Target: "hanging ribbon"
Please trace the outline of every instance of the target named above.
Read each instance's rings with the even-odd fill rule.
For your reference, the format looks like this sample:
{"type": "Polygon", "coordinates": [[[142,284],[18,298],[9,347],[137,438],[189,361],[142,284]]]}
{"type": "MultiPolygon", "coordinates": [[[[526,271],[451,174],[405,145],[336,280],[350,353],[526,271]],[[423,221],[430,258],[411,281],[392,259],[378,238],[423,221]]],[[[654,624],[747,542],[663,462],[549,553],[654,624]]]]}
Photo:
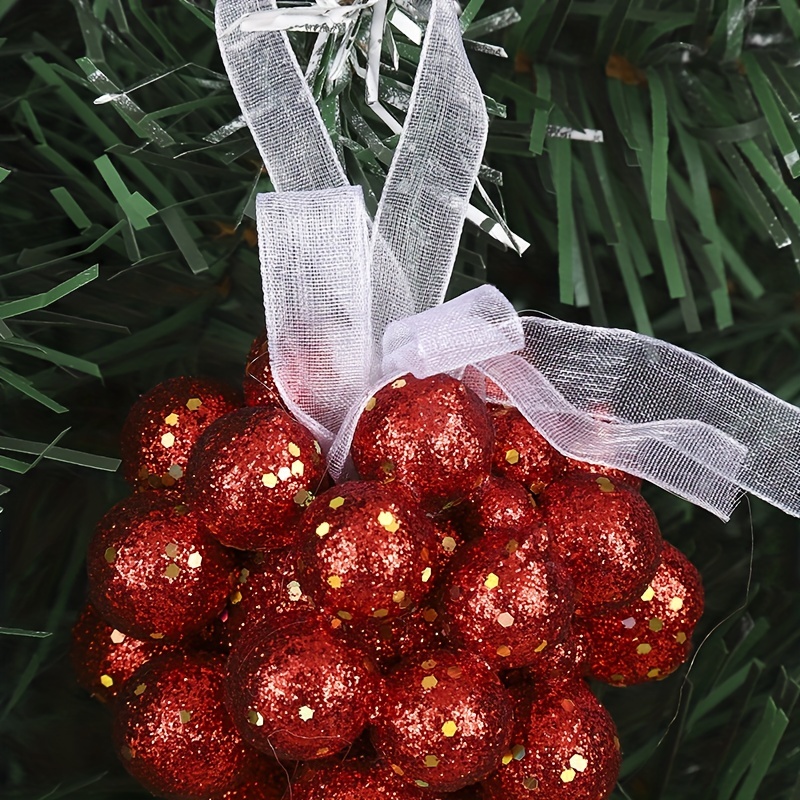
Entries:
{"type": "Polygon", "coordinates": [[[347,453],[358,418],[369,397],[388,381],[409,371],[421,378],[441,371],[467,378],[480,390],[496,385],[488,399],[509,399],[555,447],[568,456],[636,474],[728,520],[743,491],[751,492],[794,516],[800,515],[800,411],[700,357],[660,341],[628,331],[596,328],[536,318],[519,318],[509,302],[489,285],[442,304],[485,142],[487,122],[482,93],[465,55],[456,12],[451,0],[433,0],[416,79],[405,122],[374,222],[368,216],[360,189],[350,186],[284,31],[247,31],[247,18],[276,9],[268,0],[218,0],[216,8],[219,45],[235,92],[277,191],[257,198],[257,216],[270,360],[275,380],[289,408],[325,445],[331,470],[337,479],[347,472],[347,453]],[[491,379],[475,385],[475,374],[491,379]]]}

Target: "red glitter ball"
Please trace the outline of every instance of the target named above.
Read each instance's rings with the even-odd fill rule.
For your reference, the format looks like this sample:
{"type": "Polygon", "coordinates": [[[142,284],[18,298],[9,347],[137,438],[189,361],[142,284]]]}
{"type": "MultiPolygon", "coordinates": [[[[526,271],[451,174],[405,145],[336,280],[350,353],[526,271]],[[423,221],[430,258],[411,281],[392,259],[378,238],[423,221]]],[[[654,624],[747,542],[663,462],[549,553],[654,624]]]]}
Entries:
{"type": "Polygon", "coordinates": [[[618,469],[596,465],[574,459],[567,457],[567,473],[570,474],[576,473],[587,474],[595,478],[599,476],[606,477],[613,483],[618,483],[637,491],[641,489],[642,483],[642,479],[618,469]]]}
{"type": "Polygon", "coordinates": [[[535,680],[543,680],[550,681],[587,676],[589,668],[590,648],[588,640],[582,631],[576,630],[574,625],[570,625],[564,638],[552,646],[545,649],[541,654],[541,658],[528,665],[527,672],[535,680]]]}
{"type": "MultiPolygon", "coordinates": [[[[518,708],[511,746],[503,757],[503,765],[484,784],[486,800],[529,800],[532,796],[555,800],[605,800],[612,792],[616,782],[621,760],[615,726],[610,716],[581,679],[575,680],[536,683],[532,697],[523,698],[518,708]]],[[[530,694],[523,689],[521,694],[530,694]]]]}
{"type": "Polygon", "coordinates": [[[500,476],[519,482],[536,495],[562,474],[566,466],[566,460],[524,417],[515,407],[489,405],[491,418],[494,428],[495,440],[492,461],[492,471],[500,476]]]}
{"type": "Polygon", "coordinates": [[[313,603],[300,586],[295,566],[295,553],[290,549],[286,548],[257,553],[246,561],[239,574],[237,583],[229,597],[228,618],[227,625],[231,642],[253,630],[275,629],[283,626],[295,612],[305,613],[313,608],[313,603]]]}
{"type": "Polygon", "coordinates": [[[541,502],[549,532],[551,555],[565,564],[575,583],[576,613],[580,615],[599,613],[607,608],[624,603],[641,594],[654,574],[659,562],[663,542],[655,516],[646,501],[639,494],[604,477],[574,475],[553,483],[543,493],[541,502]]]}
{"type": "Polygon", "coordinates": [[[151,658],[167,650],[166,646],[152,640],[143,641],[123,633],[104,621],[91,604],[86,604],[72,630],[72,646],[70,656],[79,684],[97,698],[104,702],[117,695],[133,672],[151,658]]]}
{"type": "Polygon", "coordinates": [[[226,546],[253,550],[283,547],[292,544],[295,538],[293,527],[320,484],[325,473],[325,467],[319,444],[306,429],[281,409],[259,408],[241,409],[217,421],[206,430],[193,453],[187,471],[186,499],[214,535],[226,546]]]}
{"type": "Polygon", "coordinates": [[[494,530],[466,545],[453,566],[444,595],[443,606],[448,636],[456,643],[482,656],[496,669],[510,669],[535,663],[545,650],[563,637],[573,611],[572,583],[565,569],[556,562],[545,560],[538,547],[538,538],[527,539],[516,531],[494,530]]]}
{"type": "Polygon", "coordinates": [[[408,784],[392,773],[374,765],[358,762],[354,764],[326,764],[316,769],[309,769],[292,786],[292,800],[438,800],[443,800],[443,797],[408,784]]]}
{"type": "Polygon", "coordinates": [[[234,720],[243,738],[255,748],[276,757],[296,760],[322,758],[339,751],[353,742],[367,725],[381,681],[373,663],[360,651],[337,642],[316,616],[308,616],[274,631],[259,632],[240,638],[232,650],[228,663],[227,697],[234,720]]]}
{"type": "Polygon", "coordinates": [[[487,662],[474,653],[434,650],[415,654],[413,663],[407,663],[386,679],[386,689],[381,698],[372,731],[373,744],[387,764],[384,768],[423,788],[439,791],[454,791],[484,778],[498,766],[509,742],[513,715],[511,698],[487,662]]]}
{"type": "Polygon", "coordinates": [[[276,760],[261,754],[256,754],[251,751],[251,756],[243,772],[242,782],[225,792],[221,797],[216,795],[208,800],[288,800],[289,781],[286,768],[276,760]]]}
{"type": "Polygon", "coordinates": [[[237,783],[248,760],[248,751],[236,731],[229,713],[224,705],[224,661],[216,656],[168,653],[154,658],[133,674],[116,702],[113,734],[115,746],[127,770],[152,793],[169,798],[189,798],[217,796],[237,783]]]}
{"type": "Polygon", "coordinates": [[[386,672],[397,666],[402,659],[419,651],[426,651],[444,646],[443,617],[436,607],[430,605],[411,610],[400,617],[383,620],[376,619],[356,628],[344,623],[338,626],[339,616],[332,621],[345,641],[353,643],[367,654],[382,671],[386,672]]]}
{"type": "Polygon", "coordinates": [[[397,486],[368,482],[351,482],[335,486],[318,497],[309,507],[301,522],[299,539],[302,563],[301,578],[303,588],[322,612],[358,626],[370,620],[398,617],[408,608],[419,603],[431,591],[439,571],[439,556],[436,529],[408,495],[397,486]]]}
{"type": "Polygon", "coordinates": [[[130,411],[122,427],[121,438],[122,471],[126,480],[132,485],[141,489],[182,486],[190,454],[202,433],[212,422],[237,408],[236,396],[230,388],[216,381],[186,377],[178,377],[164,381],[139,398],[130,411]]]}
{"type": "Polygon", "coordinates": [[[235,555],[221,546],[200,523],[196,514],[156,492],[131,496],[114,506],[99,523],[87,553],[90,600],[104,619],[119,630],[140,639],[175,640],[199,630],[224,609],[235,567],[235,555]]]}
{"type": "Polygon", "coordinates": [[[441,374],[422,379],[407,374],[384,387],[368,402],[355,430],[352,446],[352,458],[361,477],[384,482],[399,481],[427,511],[436,511],[461,501],[484,481],[489,474],[492,442],[492,428],[485,407],[476,394],[454,378],[441,374]]]}
{"type": "Polygon", "coordinates": [[[543,523],[543,516],[532,495],[518,482],[491,475],[484,484],[471,495],[467,501],[454,510],[459,513],[459,522],[469,538],[483,534],[490,529],[503,529],[519,531],[529,537],[535,537],[542,552],[546,552],[548,543],[547,530],[543,523]]]}
{"type": "Polygon", "coordinates": [[[253,341],[247,357],[243,387],[243,392],[246,405],[252,407],[260,406],[275,407],[285,407],[275,382],[270,367],[266,331],[253,341]]]}
{"type": "Polygon", "coordinates": [[[586,635],[590,648],[590,676],[614,685],[621,686],[663,679],[686,661],[690,652],[692,633],[703,612],[704,596],[700,575],[688,559],[673,545],[665,542],[660,566],[642,595],[633,602],[599,615],[576,621],[576,628],[586,635]]]}

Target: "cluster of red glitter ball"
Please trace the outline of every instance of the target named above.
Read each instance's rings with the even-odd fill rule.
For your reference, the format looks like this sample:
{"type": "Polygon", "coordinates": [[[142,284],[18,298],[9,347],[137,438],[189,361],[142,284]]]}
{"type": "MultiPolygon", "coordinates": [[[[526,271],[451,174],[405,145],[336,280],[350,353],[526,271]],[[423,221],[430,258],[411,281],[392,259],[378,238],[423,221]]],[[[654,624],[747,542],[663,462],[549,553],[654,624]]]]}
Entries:
{"type": "Polygon", "coordinates": [[[217,382],[186,378],[168,379],[138,400],[123,429],[124,474],[136,490],[102,518],[88,552],[89,602],[75,626],[73,656],[80,683],[112,708],[114,744],[128,771],[155,795],[190,800],[418,800],[444,798],[604,800],[616,783],[621,757],[614,721],[589,689],[588,677],[620,687],[665,677],[686,661],[704,600],[699,573],[677,549],[664,540],[634,476],[569,460],[553,449],[513,406],[486,403],[466,384],[446,375],[399,377],[366,401],[350,451],[359,479],[332,484],[319,442],[285,410],[272,380],[263,337],[254,343],[245,373],[244,404],[217,382]]]}

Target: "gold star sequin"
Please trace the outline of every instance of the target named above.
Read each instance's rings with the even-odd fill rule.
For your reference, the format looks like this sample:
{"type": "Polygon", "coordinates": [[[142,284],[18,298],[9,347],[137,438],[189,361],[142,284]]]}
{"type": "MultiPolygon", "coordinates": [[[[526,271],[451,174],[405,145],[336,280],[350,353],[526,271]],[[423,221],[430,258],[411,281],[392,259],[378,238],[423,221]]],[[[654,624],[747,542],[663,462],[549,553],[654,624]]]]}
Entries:
{"type": "Polygon", "coordinates": [[[636,652],[641,655],[645,655],[651,652],[652,648],[648,643],[641,643],[636,647],[636,652]]]}
{"type": "Polygon", "coordinates": [[[655,595],[655,592],[652,586],[648,585],[648,586],[644,592],[641,596],[641,600],[647,602],[651,601],[655,595]]]}
{"type": "Polygon", "coordinates": [[[647,672],[647,677],[653,679],[651,678],[656,678],[660,676],[661,672],[660,668],[653,668],[647,672]]]}
{"type": "Polygon", "coordinates": [[[462,676],[462,671],[460,667],[456,666],[448,667],[447,672],[448,677],[454,679],[458,679],[462,676]]]}
{"type": "Polygon", "coordinates": [[[606,477],[601,476],[596,479],[596,482],[599,487],[601,491],[606,493],[615,491],[615,487],[613,483],[606,477]]]}
{"type": "Polygon", "coordinates": [[[516,744],[512,747],[511,751],[513,758],[518,761],[525,757],[526,751],[524,746],[520,744],[516,744]]]}
{"type": "Polygon", "coordinates": [[[395,532],[400,528],[400,524],[392,513],[388,511],[381,511],[377,518],[380,525],[386,530],[391,533],[395,532]]]}
{"type": "Polygon", "coordinates": [[[315,710],[307,706],[301,706],[298,712],[299,717],[304,721],[307,721],[314,717],[315,710]]]}
{"type": "Polygon", "coordinates": [[[565,783],[570,783],[575,779],[576,775],[576,770],[570,768],[563,771],[560,776],[561,781],[565,783]]]}
{"type": "Polygon", "coordinates": [[[509,464],[513,465],[518,463],[520,459],[520,454],[518,450],[513,448],[506,451],[505,455],[505,459],[509,464]]]}
{"type": "Polygon", "coordinates": [[[561,705],[564,710],[569,713],[573,712],[575,709],[575,704],[570,698],[565,698],[561,701],[561,705]]]}
{"type": "Polygon", "coordinates": [[[260,713],[255,710],[251,709],[248,713],[247,718],[249,723],[259,727],[264,725],[264,718],[260,713]]]}
{"type": "Polygon", "coordinates": [[[370,411],[374,409],[376,404],[376,398],[373,396],[368,399],[365,405],[365,411],[370,411]]]}
{"type": "Polygon", "coordinates": [[[239,590],[235,590],[230,596],[230,602],[234,605],[240,603],[242,599],[242,595],[239,590]]]}
{"type": "Polygon", "coordinates": [[[327,583],[333,588],[338,589],[342,587],[343,582],[341,577],[336,575],[332,575],[327,578],[327,583]]]}
{"type": "Polygon", "coordinates": [[[300,506],[307,506],[311,503],[314,498],[312,493],[305,489],[301,489],[294,495],[293,500],[294,503],[300,506]]]}
{"type": "Polygon", "coordinates": [[[489,573],[484,582],[484,584],[489,590],[496,588],[499,584],[499,577],[494,573],[489,573]]]}
{"type": "Polygon", "coordinates": [[[301,451],[298,445],[293,442],[289,442],[287,449],[290,455],[296,458],[300,456],[301,451]]]}
{"type": "Polygon", "coordinates": [[[434,755],[426,755],[424,759],[425,766],[431,768],[436,768],[439,764],[439,759],[434,755]]]}
{"type": "Polygon", "coordinates": [[[437,662],[433,659],[424,661],[421,665],[422,669],[427,671],[432,670],[436,667],[437,662]]]}
{"type": "Polygon", "coordinates": [[[623,683],[624,681],[624,676],[620,674],[612,674],[610,677],[611,682],[614,683],[623,683]]]}
{"type": "Polygon", "coordinates": [[[389,610],[385,608],[381,608],[374,611],[373,616],[377,618],[383,618],[389,615],[389,610]]]}
{"type": "Polygon", "coordinates": [[[202,405],[201,399],[197,398],[190,398],[186,403],[187,409],[191,411],[197,411],[202,405]]]}
{"type": "Polygon", "coordinates": [[[289,597],[291,601],[295,602],[301,599],[302,595],[302,591],[299,583],[295,580],[287,583],[287,590],[289,597]]]}
{"type": "Polygon", "coordinates": [[[164,574],[167,578],[171,579],[175,579],[179,576],[181,571],[177,564],[172,563],[168,565],[165,569],[164,574]]]}
{"type": "Polygon", "coordinates": [[[530,791],[538,790],[539,786],[539,782],[537,778],[533,777],[525,777],[522,782],[524,788],[530,791]]]}
{"type": "Polygon", "coordinates": [[[167,448],[171,448],[175,443],[175,438],[174,433],[168,432],[161,437],[161,443],[163,447],[167,448]]]}
{"type": "Polygon", "coordinates": [[[438,684],[438,679],[433,675],[429,675],[422,678],[421,684],[424,689],[431,689],[435,688],[438,684]]]}
{"type": "Polygon", "coordinates": [[[278,483],[278,478],[273,472],[269,472],[262,475],[262,484],[268,488],[274,488],[278,483]]]}
{"type": "Polygon", "coordinates": [[[157,640],[163,639],[165,635],[159,632],[155,632],[150,634],[150,638],[157,640]]]}
{"type": "Polygon", "coordinates": [[[102,674],[100,678],[101,683],[104,687],[109,688],[113,685],[114,682],[112,677],[106,674],[102,674]]]}
{"type": "Polygon", "coordinates": [[[187,710],[180,710],[179,716],[181,723],[187,723],[191,720],[192,712],[187,710]]]}
{"type": "Polygon", "coordinates": [[[431,623],[435,622],[438,617],[438,613],[435,609],[431,608],[426,608],[423,613],[423,618],[426,622],[431,623]]]}
{"type": "Polygon", "coordinates": [[[415,783],[418,787],[423,788],[427,788],[430,786],[427,782],[420,779],[415,779],[415,783]]]}
{"type": "Polygon", "coordinates": [[[506,628],[511,627],[514,623],[514,618],[509,612],[504,612],[499,614],[496,621],[503,627],[506,628]]]}
{"type": "Polygon", "coordinates": [[[455,539],[450,536],[445,536],[442,541],[442,547],[446,552],[451,553],[456,549],[457,544],[455,539]]]}
{"type": "Polygon", "coordinates": [[[396,380],[391,384],[391,388],[395,389],[404,388],[407,384],[406,380],[401,378],[396,380]]]}
{"type": "Polygon", "coordinates": [[[652,631],[657,632],[661,631],[663,628],[663,622],[658,618],[652,618],[649,622],[649,627],[652,631]]]}
{"type": "Polygon", "coordinates": [[[536,647],[534,652],[538,653],[543,651],[548,645],[548,641],[544,640],[536,647]]]}
{"type": "Polygon", "coordinates": [[[316,530],[316,534],[321,538],[322,538],[329,534],[330,530],[330,524],[327,522],[322,522],[317,526],[316,530]]]}
{"type": "Polygon", "coordinates": [[[346,621],[348,621],[352,620],[352,615],[348,612],[344,610],[339,610],[337,613],[340,618],[346,621]]]}
{"type": "Polygon", "coordinates": [[[669,608],[674,611],[678,611],[683,608],[684,602],[682,598],[676,596],[671,599],[669,604],[669,608]]]}
{"type": "Polygon", "coordinates": [[[432,571],[430,567],[426,567],[422,572],[421,579],[423,583],[427,583],[430,579],[432,575],[432,571]]]}
{"type": "MultiPolygon", "coordinates": [[[[200,567],[202,563],[202,555],[198,552],[192,552],[188,557],[187,562],[188,568],[195,569],[200,567]]],[[[243,572],[247,572],[244,569],[243,572]]]]}
{"type": "Polygon", "coordinates": [[[569,764],[571,768],[577,772],[584,772],[588,765],[588,761],[585,757],[580,754],[576,753],[570,759],[569,764]]]}
{"type": "Polygon", "coordinates": [[[497,648],[496,651],[497,655],[504,658],[511,655],[511,650],[508,646],[502,645],[497,648]]]}
{"type": "Polygon", "coordinates": [[[390,764],[391,768],[398,776],[402,776],[405,774],[403,769],[399,766],[394,764],[390,764]]]}
{"type": "Polygon", "coordinates": [[[511,555],[516,552],[519,546],[518,541],[514,539],[510,539],[505,548],[508,554],[511,555]]]}
{"type": "Polygon", "coordinates": [[[113,547],[108,547],[104,553],[104,557],[107,563],[111,564],[116,560],[117,556],[117,550],[113,547]]]}
{"type": "Polygon", "coordinates": [[[126,639],[126,635],[120,631],[114,628],[110,636],[112,643],[117,644],[121,643],[126,639]]]}
{"type": "Polygon", "coordinates": [[[169,558],[174,559],[177,557],[179,550],[177,543],[166,544],[165,551],[166,554],[169,558]]]}
{"type": "Polygon", "coordinates": [[[405,598],[405,592],[401,590],[393,592],[392,598],[393,602],[399,604],[403,602],[405,598]]]}
{"type": "Polygon", "coordinates": [[[686,634],[682,632],[678,632],[675,637],[676,641],[680,644],[686,643],[687,639],[687,638],[686,634]]]}
{"type": "Polygon", "coordinates": [[[291,466],[291,474],[297,477],[303,477],[305,469],[303,462],[299,460],[295,460],[291,466]]]}
{"type": "Polygon", "coordinates": [[[147,687],[145,683],[140,683],[135,687],[134,692],[135,696],[140,696],[145,692],[147,687]]]}
{"type": "Polygon", "coordinates": [[[509,751],[502,756],[501,762],[503,766],[508,765],[513,759],[513,754],[509,751]]]}
{"type": "Polygon", "coordinates": [[[292,470],[288,467],[284,466],[279,469],[277,475],[280,481],[285,481],[289,480],[292,476],[292,470]]]}
{"type": "Polygon", "coordinates": [[[442,732],[444,736],[448,738],[452,738],[458,730],[458,726],[454,720],[448,720],[443,724],[442,728],[442,732]]]}
{"type": "Polygon", "coordinates": [[[332,509],[338,509],[344,504],[345,500],[343,496],[338,496],[334,498],[329,502],[329,507],[332,509]]]}
{"type": "Polygon", "coordinates": [[[178,424],[179,418],[176,413],[172,413],[164,418],[164,423],[170,426],[175,426],[178,424]]]}

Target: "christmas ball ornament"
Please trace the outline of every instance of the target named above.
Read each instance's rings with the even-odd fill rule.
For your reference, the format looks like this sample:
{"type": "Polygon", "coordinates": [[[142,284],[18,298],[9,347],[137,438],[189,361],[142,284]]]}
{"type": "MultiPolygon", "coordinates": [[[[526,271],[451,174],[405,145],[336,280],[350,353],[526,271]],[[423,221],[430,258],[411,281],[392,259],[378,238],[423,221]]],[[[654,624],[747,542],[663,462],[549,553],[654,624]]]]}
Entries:
{"type": "Polygon", "coordinates": [[[240,779],[249,757],[248,751],[235,729],[231,717],[224,704],[224,661],[217,656],[167,653],[154,658],[133,674],[120,695],[116,704],[113,731],[114,744],[127,770],[152,793],[169,798],[190,798],[216,796],[233,787],[240,779]]]}
{"type": "Polygon", "coordinates": [[[256,553],[245,562],[239,573],[234,587],[229,597],[227,626],[231,643],[252,629],[264,630],[282,627],[294,612],[306,613],[313,608],[313,603],[300,586],[295,566],[294,552],[290,549],[286,548],[256,553]]]}
{"type": "Polygon", "coordinates": [[[266,331],[253,341],[247,357],[243,387],[243,392],[246,405],[251,407],[262,406],[283,408],[284,404],[276,385],[270,367],[266,331]]]}
{"type": "Polygon", "coordinates": [[[619,484],[636,491],[640,490],[642,485],[642,479],[618,469],[597,465],[567,457],[567,474],[579,473],[594,477],[605,477],[615,484],[619,484]]]}
{"type": "Polygon", "coordinates": [[[86,604],[72,630],[71,660],[79,685],[104,702],[117,695],[133,672],[154,656],[166,651],[167,647],[152,640],[142,641],[119,631],[102,619],[91,604],[86,604]]]}
{"type": "Polygon", "coordinates": [[[258,407],[241,409],[220,419],[205,431],[192,455],[187,472],[186,500],[214,535],[227,547],[256,550],[287,546],[294,542],[293,526],[316,491],[325,473],[325,467],[319,444],[306,429],[282,410],[258,407]]]}
{"type": "Polygon", "coordinates": [[[244,740],[261,752],[292,760],[323,758],[339,751],[353,742],[367,725],[380,685],[380,678],[373,663],[359,650],[336,641],[320,618],[308,615],[304,620],[299,618],[275,631],[258,632],[240,639],[232,649],[228,664],[227,697],[234,720],[244,740]]]}
{"type": "Polygon", "coordinates": [[[404,491],[397,486],[368,482],[351,482],[335,486],[321,495],[310,505],[299,526],[299,542],[302,565],[301,578],[303,588],[323,613],[359,626],[370,620],[385,620],[400,616],[408,608],[419,603],[431,590],[439,572],[438,542],[435,527],[404,491]]]}
{"type": "Polygon", "coordinates": [[[549,681],[583,677],[589,673],[590,645],[588,639],[582,630],[578,630],[574,625],[570,625],[562,640],[547,648],[541,653],[539,658],[527,666],[526,671],[534,680],[549,681]]]}
{"type": "Polygon", "coordinates": [[[538,536],[529,540],[516,531],[494,530],[465,545],[452,568],[444,594],[443,605],[447,635],[458,645],[482,656],[496,669],[512,669],[534,663],[564,635],[573,611],[572,583],[566,571],[560,564],[545,559],[538,547],[538,536]]]}
{"type": "Polygon", "coordinates": [[[374,765],[360,761],[354,763],[326,764],[316,769],[310,769],[292,784],[292,800],[444,800],[443,796],[426,791],[405,782],[393,773],[374,765]]]}
{"type": "Polygon", "coordinates": [[[273,758],[251,751],[247,764],[243,771],[241,782],[220,796],[216,795],[208,800],[286,800],[289,796],[289,784],[287,768],[273,758]]]}
{"type": "Polygon", "coordinates": [[[463,529],[468,530],[471,536],[480,535],[491,529],[503,529],[519,531],[529,537],[535,537],[542,552],[546,552],[548,543],[546,527],[542,524],[543,516],[533,496],[518,482],[491,475],[483,485],[477,490],[457,509],[463,529]]]}
{"type": "Polygon", "coordinates": [[[215,540],[199,521],[197,514],[156,492],[130,496],[112,508],[100,521],[88,549],[87,560],[90,600],[104,619],[120,631],[140,639],[173,641],[199,630],[224,609],[235,569],[235,557],[215,540]]]}
{"type": "Polygon", "coordinates": [[[589,642],[589,675],[618,687],[664,678],[686,661],[690,652],[692,633],[703,612],[703,590],[699,572],[680,551],[669,543],[665,542],[660,566],[640,597],[632,602],[599,615],[576,621],[576,627],[589,642]]]}
{"type": "Polygon", "coordinates": [[[593,614],[641,595],[657,568],[663,542],[655,516],[646,501],[637,493],[624,486],[612,483],[608,478],[576,475],[551,483],[540,498],[549,534],[551,555],[566,565],[575,585],[576,613],[580,615],[593,614]]]}
{"type": "Polygon", "coordinates": [[[182,487],[189,457],[199,437],[212,422],[237,408],[235,393],[226,386],[216,381],[186,377],[177,377],[162,382],[141,397],[132,407],[122,427],[120,448],[123,475],[130,484],[141,489],[182,487]]]}
{"type": "Polygon", "coordinates": [[[609,714],[594,696],[581,679],[536,683],[530,698],[521,697],[511,744],[502,759],[502,766],[484,784],[485,800],[528,800],[532,797],[541,797],[550,800],[605,800],[615,787],[620,765],[620,752],[614,724],[609,714]]]}
{"type": "Polygon", "coordinates": [[[421,380],[408,373],[381,389],[368,401],[355,430],[351,451],[354,463],[362,478],[384,482],[399,481],[426,510],[434,512],[459,502],[482,483],[489,474],[493,431],[486,409],[476,394],[454,378],[441,373],[421,380]]]}
{"type": "Polygon", "coordinates": [[[522,484],[530,491],[537,494],[565,471],[566,460],[523,416],[516,408],[505,406],[490,406],[490,412],[495,437],[492,461],[492,471],[498,475],[522,484]]]}
{"type": "Polygon", "coordinates": [[[498,766],[509,742],[513,714],[511,698],[487,662],[473,653],[436,650],[416,653],[414,658],[389,676],[373,722],[372,735],[374,746],[390,770],[407,781],[434,791],[454,791],[484,778],[498,766]]]}

